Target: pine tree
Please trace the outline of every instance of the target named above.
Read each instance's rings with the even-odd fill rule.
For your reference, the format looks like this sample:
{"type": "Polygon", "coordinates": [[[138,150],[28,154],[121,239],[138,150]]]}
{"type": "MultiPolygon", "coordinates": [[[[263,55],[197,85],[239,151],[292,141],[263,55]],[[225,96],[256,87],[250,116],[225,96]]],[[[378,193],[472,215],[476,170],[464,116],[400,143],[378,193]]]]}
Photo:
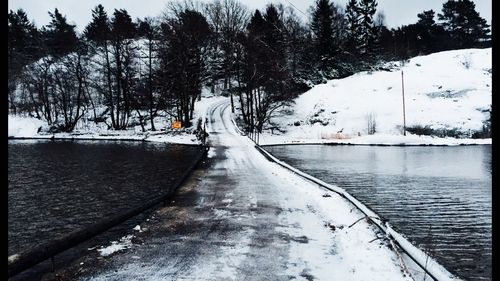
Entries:
{"type": "Polygon", "coordinates": [[[442,26],[437,25],[434,19],[436,13],[432,10],[428,10],[421,13],[417,14],[418,19],[416,26],[418,31],[417,38],[419,42],[418,47],[419,51],[425,54],[431,53],[439,51],[446,49],[446,48],[450,41],[447,34],[442,26]]]}
{"type": "Polygon", "coordinates": [[[108,40],[110,39],[110,24],[108,16],[103,6],[100,4],[92,10],[92,21],[86,27],[84,31],[84,35],[88,40],[93,41],[100,45],[104,44],[108,40]]]}
{"type": "Polygon", "coordinates": [[[21,68],[30,62],[35,60],[41,56],[41,51],[39,48],[38,43],[40,34],[34,24],[28,20],[27,15],[24,10],[20,9],[14,12],[10,9],[8,16],[8,45],[9,73],[13,74],[19,72],[21,68]]]}
{"type": "Polygon", "coordinates": [[[335,11],[333,4],[328,0],[317,0],[316,5],[312,13],[311,30],[314,34],[313,41],[320,64],[320,69],[325,71],[331,63],[334,56],[339,47],[335,45],[333,26],[333,19],[335,11]]]}
{"type": "Polygon", "coordinates": [[[264,63],[267,59],[267,50],[268,46],[263,40],[264,35],[266,27],[266,23],[262,15],[259,10],[256,10],[251,19],[247,27],[248,37],[246,44],[247,57],[248,61],[246,66],[248,71],[246,80],[252,84],[252,87],[257,87],[262,85],[264,78],[263,72],[265,71],[265,67],[264,63]]]}
{"type": "MultiPolygon", "coordinates": [[[[307,57],[312,40],[309,40],[310,32],[308,26],[302,23],[302,22],[297,14],[295,14],[294,9],[291,8],[287,9],[287,13],[284,19],[284,23],[286,32],[286,44],[288,67],[291,76],[293,80],[293,84],[292,86],[294,90],[303,90],[308,89],[314,74],[316,73],[314,66],[315,57],[311,58],[307,57]]],[[[313,49],[310,53],[317,54],[313,49]]]]}
{"type": "Polygon", "coordinates": [[[360,45],[359,47],[361,54],[366,54],[370,53],[377,36],[377,30],[374,24],[374,16],[376,12],[377,3],[376,0],[360,0],[358,12],[360,17],[359,26],[360,45]]]}
{"type": "Polygon", "coordinates": [[[159,72],[162,77],[163,87],[163,94],[171,96],[176,108],[176,117],[182,121],[183,126],[190,127],[193,116],[195,102],[201,94],[202,87],[207,78],[205,60],[206,55],[204,51],[210,37],[211,30],[204,16],[200,13],[196,11],[187,9],[182,12],[179,12],[176,17],[171,19],[162,25],[162,40],[167,43],[161,46],[160,55],[160,67],[159,72]]]}
{"type": "Polygon", "coordinates": [[[39,47],[40,34],[34,24],[28,20],[27,14],[21,9],[20,9],[15,12],[10,9],[8,16],[8,92],[9,108],[12,113],[16,114],[18,105],[16,103],[15,90],[24,67],[41,57],[42,53],[39,47]]]}
{"type": "Polygon", "coordinates": [[[60,13],[56,7],[54,13],[48,12],[51,18],[51,22],[41,30],[45,39],[45,44],[49,53],[50,54],[59,57],[64,55],[75,50],[78,43],[78,39],[76,35],[75,29],[75,25],[68,24],[65,16],[60,13]]]}
{"type": "Polygon", "coordinates": [[[360,28],[361,18],[359,7],[357,0],[349,0],[349,1],[346,7],[346,13],[345,13],[347,28],[347,34],[346,49],[352,53],[356,54],[361,44],[360,28]]]}
{"type": "Polygon", "coordinates": [[[263,17],[258,9],[255,11],[247,27],[247,35],[240,35],[239,40],[242,46],[241,73],[239,92],[241,108],[243,114],[243,118],[247,126],[247,130],[251,132],[257,131],[261,132],[265,123],[269,122],[272,115],[275,110],[287,102],[291,98],[290,93],[288,88],[291,83],[287,61],[285,36],[286,32],[281,15],[275,6],[271,4],[266,7],[266,12],[263,17]]]}
{"type": "Polygon", "coordinates": [[[286,35],[284,24],[275,6],[271,4],[267,8],[264,17],[266,23],[265,34],[263,39],[267,46],[266,50],[268,51],[268,59],[263,63],[267,64],[264,74],[267,78],[266,89],[267,93],[271,93],[279,99],[281,95],[285,95],[285,89],[289,76],[289,72],[287,63],[285,35],[286,35]]]}
{"type": "Polygon", "coordinates": [[[421,13],[417,14],[418,19],[417,24],[418,24],[425,27],[430,29],[432,27],[435,25],[435,21],[434,19],[435,13],[432,9],[430,10],[424,11],[421,13]]]}
{"type": "Polygon", "coordinates": [[[461,48],[468,48],[473,47],[482,41],[489,38],[489,26],[486,22],[475,9],[475,4],[469,0],[449,0],[443,4],[442,14],[438,14],[438,19],[442,21],[441,26],[450,33],[453,42],[455,42],[455,46],[461,48]]]}
{"type": "Polygon", "coordinates": [[[132,93],[131,89],[134,87],[134,79],[135,67],[134,62],[136,55],[132,39],[136,38],[136,27],[127,11],[123,9],[119,10],[115,9],[111,23],[111,33],[112,51],[114,59],[114,67],[113,71],[115,78],[115,99],[114,103],[116,104],[115,116],[112,120],[114,129],[124,129],[128,124],[130,114],[132,93]]]}
{"type": "MultiPolygon", "coordinates": [[[[103,79],[104,87],[98,87],[98,93],[104,96],[104,104],[107,105],[110,110],[110,114],[112,121],[112,127],[118,127],[115,120],[115,110],[112,74],[109,43],[111,36],[111,30],[110,21],[106,12],[103,6],[99,4],[92,11],[92,21],[88,24],[84,30],[84,36],[91,44],[90,45],[94,47],[94,52],[104,58],[97,63],[103,68],[99,72],[104,74],[103,79]],[[102,48],[102,51],[98,50],[102,48]]],[[[99,85],[101,81],[95,81],[95,84],[99,85]]],[[[94,119],[97,123],[97,117],[94,113],[94,119]]]]}

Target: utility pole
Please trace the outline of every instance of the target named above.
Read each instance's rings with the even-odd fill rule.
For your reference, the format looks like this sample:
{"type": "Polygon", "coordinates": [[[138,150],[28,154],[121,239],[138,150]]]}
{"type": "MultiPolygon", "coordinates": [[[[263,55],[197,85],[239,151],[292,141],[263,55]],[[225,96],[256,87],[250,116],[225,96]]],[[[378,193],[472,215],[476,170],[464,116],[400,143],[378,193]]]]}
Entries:
{"type": "Polygon", "coordinates": [[[404,89],[404,77],[403,70],[401,70],[402,84],[402,91],[403,107],[403,133],[405,137],[406,135],[406,128],[405,111],[405,106],[404,89]]]}

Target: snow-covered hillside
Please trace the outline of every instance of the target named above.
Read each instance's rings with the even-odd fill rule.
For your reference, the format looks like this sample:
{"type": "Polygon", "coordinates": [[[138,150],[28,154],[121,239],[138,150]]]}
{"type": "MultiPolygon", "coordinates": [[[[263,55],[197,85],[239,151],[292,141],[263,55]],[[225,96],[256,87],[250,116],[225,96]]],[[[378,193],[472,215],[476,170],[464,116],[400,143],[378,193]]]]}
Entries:
{"type": "Polygon", "coordinates": [[[385,65],[388,71],[362,72],[343,79],[330,80],[325,84],[318,85],[297,98],[293,107],[285,110],[272,120],[286,133],[266,131],[260,138],[260,143],[313,142],[384,143],[433,144],[491,143],[491,139],[470,140],[447,138],[443,139],[427,136],[420,137],[409,134],[402,138],[403,117],[401,68],[404,73],[404,90],[406,110],[406,127],[422,126],[437,131],[455,131],[468,138],[475,132],[483,129],[484,122],[489,118],[492,95],[491,85],[492,49],[487,49],[471,49],[448,51],[412,58],[401,67],[400,62],[392,62],[385,65]],[[369,118],[375,125],[375,135],[369,135],[368,131],[369,118]]]}

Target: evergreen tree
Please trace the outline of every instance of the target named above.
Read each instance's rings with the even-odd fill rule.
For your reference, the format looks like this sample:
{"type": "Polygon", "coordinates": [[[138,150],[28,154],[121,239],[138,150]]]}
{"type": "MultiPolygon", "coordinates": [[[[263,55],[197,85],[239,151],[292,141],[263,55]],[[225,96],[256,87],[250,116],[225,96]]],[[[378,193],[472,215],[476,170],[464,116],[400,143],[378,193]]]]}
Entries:
{"type": "Polygon", "coordinates": [[[204,48],[208,42],[211,31],[205,17],[200,13],[196,11],[187,9],[177,14],[176,18],[171,19],[162,25],[162,38],[167,44],[162,46],[160,57],[160,73],[163,83],[163,94],[171,96],[176,108],[176,117],[182,122],[183,126],[189,127],[193,118],[194,104],[201,94],[202,87],[207,77],[206,72],[204,48]]]}
{"type": "Polygon", "coordinates": [[[434,15],[435,17],[435,13],[432,9],[430,10],[424,11],[421,13],[417,14],[418,19],[417,24],[418,24],[429,29],[433,27],[435,24],[434,15]]]}
{"type": "Polygon", "coordinates": [[[45,44],[49,54],[59,57],[73,51],[77,49],[78,39],[75,30],[75,25],[68,24],[65,16],[60,13],[56,7],[54,13],[48,12],[51,18],[51,22],[41,30],[45,39],[45,44]]]}
{"type": "Polygon", "coordinates": [[[286,47],[288,66],[293,82],[292,88],[297,89],[301,89],[303,90],[308,89],[315,72],[314,65],[315,57],[308,58],[309,52],[313,54],[317,53],[310,47],[312,40],[309,39],[310,33],[309,28],[301,22],[300,18],[295,14],[294,9],[289,8],[285,17],[284,22],[286,33],[286,47]]]}
{"type": "Polygon", "coordinates": [[[311,28],[312,33],[314,34],[313,41],[320,64],[320,69],[325,71],[329,65],[331,65],[333,57],[337,51],[338,47],[335,44],[333,26],[334,14],[336,10],[333,4],[328,0],[317,0],[316,5],[312,13],[311,28]]]}
{"type": "Polygon", "coordinates": [[[247,69],[247,77],[246,81],[250,83],[252,88],[261,86],[263,84],[265,67],[264,63],[268,59],[267,44],[263,40],[266,27],[266,23],[262,15],[259,10],[256,10],[251,19],[247,27],[248,39],[245,43],[245,47],[247,53],[246,57],[248,60],[246,64],[247,69]]]}
{"type": "Polygon", "coordinates": [[[10,9],[8,16],[8,90],[9,110],[16,115],[17,111],[16,98],[14,94],[19,78],[22,73],[24,67],[42,56],[42,52],[39,46],[40,35],[34,24],[28,20],[27,14],[21,9],[14,12],[10,9]]]}
{"type": "Polygon", "coordinates": [[[110,39],[110,24],[108,16],[103,6],[100,4],[92,10],[92,20],[86,27],[84,31],[84,35],[87,39],[96,43],[102,46],[106,41],[110,39]]]}
{"type": "Polygon", "coordinates": [[[377,30],[374,24],[374,16],[376,12],[377,3],[376,0],[360,0],[358,12],[360,17],[359,20],[359,37],[360,43],[359,48],[361,53],[366,54],[370,53],[377,36],[377,30]]]}
{"type": "MultiPolygon", "coordinates": [[[[112,121],[112,127],[117,127],[114,117],[115,108],[111,64],[109,43],[111,36],[111,30],[110,21],[106,12],[103,6],[99,4],[92,11],[92,21],[88,24],[84,30],[84,36],[90,44],[89,45],[94,47],[94,52],[103,59],[98,61],[97,65],[103,68],[98,72],[103,74],[102,80],[98,79],[93,83],[96,87],[99,96],[104,96],[104,103],[110,110],[112,121]],[[102,87],[100,83],[104,84],[102,87]]],[[[97,122],[97,117],[94,110],[94,121],[97,122]]]]}
{"type": "Polygon", "coordinates": [[[444,29],[449,32],[452,40],[455,44],[456,47],[463,48],[468,48],[476,46],[482,41],[489,38],[489,26],[486,22],[475,9],[475,4],[469,0],[449,0],[443,4],[442,14],[438,14],[438,19],[443,22],[441,24],[444,29]]]}
{"type": "Polygon", "coordinates": [[[255,130],[261,132],[265,123],[269,122],[273,112],[281,106],[287,103],[291,99],[289,88],[291,81],[288,68],[286,52],[285,31],[283,21],[278,11],[275,6],[271,4],[266,8],[266,12],[263,17],[258,9],[255,11],[247,27],[247,35],[240,35],[239,40],[242,46],[241,65],[240,86],[238,87],[243,118],[247,126],[247,131],[252,132],[255,130]]]}
{"type": "Polygon", "coordinates": [[[285,95],[285,86],[288,82],[289,74],[287,64],[287,59],[285,51],[285,31],[283,22],[275,6],[271,4],[267,8],[264,17],[265,23],[265,28],[263,40],[266,46],[267,59],[263,62],[265,66],[264,72],[263,74],[266,78],[265,88],[267,92],[278,98],[278,96],[285,95]]]}
{"type": "Polygon", "coordinates": [[[10,9],[8,16],[8,52],[9,74],[18,74],[21,68],[30,62],[35,60],[41,56],[41,53],[38,45],[39,37],[39,32],[33,23],[29,21],[27,15],[24,10],[20,9],[14,12],[10,9]]]}
{"type": "Polygon", "coordinates": [[[112,51],[114,59],[114,67],[113,71],[115,79],[114,99],[115,98],[114,104],[116,105],[114,118],[112,120],[114,129],[124,129],[128,124],[130,114],[132,98],[132,90],[134,87],[134,80],[135,68],[134,61],[136,58],[135,48],[132,41],[136,36],[136,27],[127,11],[123,9],[119,10],[115,9],[111,23],[111,33],[112,51]]]}
{"type": "Polygon", "coordinates": [[[418,47],[419,51],[425,54],[431,53],[439,51],[446,49],[450,41],[446,32],[442,26],[437,25],[434,19],[436,13],[432,10],[428,10],[416,15],[419,19],[416,24],[418,31],[417,38],[418,36],[419,45],[418,47]]]}
{"type": "Polygon", "coordinates": [[[357,0],[349,0],[347,5],[345,14],[347,27],[347,34],[346,49],[352,53],[356,54],[359,47],[361,43],[360,28],[361,17],[359,7],[357,0]]]}

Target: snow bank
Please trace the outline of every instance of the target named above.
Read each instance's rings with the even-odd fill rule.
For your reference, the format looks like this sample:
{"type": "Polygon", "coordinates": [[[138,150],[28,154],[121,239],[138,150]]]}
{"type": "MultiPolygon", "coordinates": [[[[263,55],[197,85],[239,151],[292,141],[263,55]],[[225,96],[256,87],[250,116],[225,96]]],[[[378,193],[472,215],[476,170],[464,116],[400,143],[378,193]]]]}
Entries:
{"type": "Polygon", "coordinates": [[[171,132],[159,131],[155,132],[149,131],[143,132],[140,130],[133,129],[129,130],[109,130],[93,126],[87,129],[80,128],[71,133],[58,133],[54,134],[38,133],[39,128],[48,126],[45,122],[35,118],[14,116],[9,115],[8,120],[8,137],[17,138],[35,138],[48,139],[53,137],[62,139],[109,140],[125,140],[148,141],[183,144],[198,144],[198,142],[195,135],[180,131],[181,132],[171,132]]]}
{"type": "Polygon", "coordinates": [[[358,144],[454,144],[491,143],[491,140],[456,140],[451,138],[443,139],[415,136],[407,133],[407,138],[401,137],[403,123],[402,90],[401,69],[404,74],[404,89],[407,127],[416,126],[427,126],[435,130],[456,130],[466,135],[482,129],[484,121],[488,119],[492,96],[491,84],[492,49],[470,49],[441,52],[414,58],[405,63],[402,68],[398,62],[387,63],[386,68],[394,70],[386,71],[362,72],[343,79],[335,79],[314,87],[297,98],[294,105],[271,120],[287,132],[267,131],[261,136],[261,144],[282,143],[290,143],[294,141],[314,143],[334,142],[358,144]],[[370,115],[375,123],[375,135],[368,135],[368,122],[370,115]]]}
{"type": "MultiPolygon", "coordinates": [[[[110,130],[104,123],[96,124],[90,121],[84,122],[79,122],[72,133],[59,133],[53,134],[39,133],[40,127],[45,129],[49,126],[44,121],[34,118],[8,115],[8,137],[17,138],[46,138],[83,139],[106,140],[128,140],[147,141],[171,143],[182,144],[200,144],[195,135],[184,130],[174,131],[164,131],[169,124],[166,117],[159,117],[155,118],[155,126],[160,131],[150,131],[150,124],[146,124],[146,132],[142,132],[141,127],[136,126],[126,130],[110,130]]],[[[207,109],[213,104],[227,99],[223,97],[214,96],[205,89],[202,94],[202,99],[195,104],[195,108],[193,122],[193,126],[196,126],[197,119],[207,117],[207,109]]]]}
{"type": "Polygon", "coordinates": [[[13,116],[9,115],[8,118],[8,137],[31,137],[37,135],[38,129],[46,123],[44,121],[34,118],[17,116],[13,116]]]}

